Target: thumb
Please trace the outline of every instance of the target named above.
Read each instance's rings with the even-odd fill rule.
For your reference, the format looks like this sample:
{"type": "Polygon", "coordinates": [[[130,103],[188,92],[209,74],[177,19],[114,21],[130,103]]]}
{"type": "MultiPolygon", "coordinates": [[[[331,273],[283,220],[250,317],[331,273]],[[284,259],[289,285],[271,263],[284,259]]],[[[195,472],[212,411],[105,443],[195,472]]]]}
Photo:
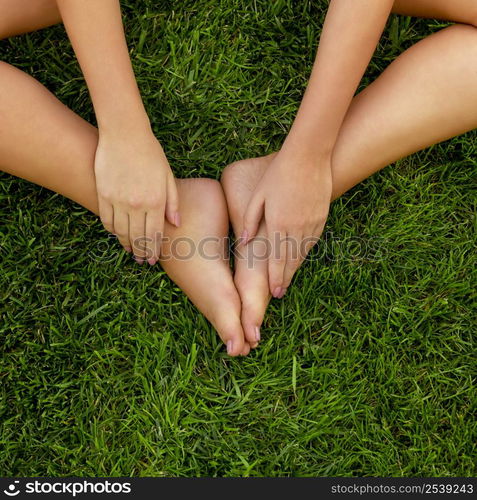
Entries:
{"type": "Polygon", "coordinates": [[[171,175],[168,180],[167,185],[167,196],[165,214],[166,212],[166,218],[173,226],[180,227],[179,201],[179,197],[175,178],[171,175]]]}
{"type": "Polygon", "coordinates": [[[261,193],[255,193],[252,197],[248,205],[244,215],[243,222],[242,243],[246,244],[256,236],[260,222],[262,218],[264,213],[264,209],[265,201],[261,193]]]}

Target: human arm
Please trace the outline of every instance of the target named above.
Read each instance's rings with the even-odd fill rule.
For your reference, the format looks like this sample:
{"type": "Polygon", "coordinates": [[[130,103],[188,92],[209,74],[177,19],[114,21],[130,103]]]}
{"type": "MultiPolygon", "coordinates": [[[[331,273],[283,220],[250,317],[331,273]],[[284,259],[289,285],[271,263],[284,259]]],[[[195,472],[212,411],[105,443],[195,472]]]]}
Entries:
{"type": "Polygon", "coordinates": [[[106,229],[116,234],[124,248],[131,248],[139,259],[147,258],[151,264],[155,262],[159,255],[165,215],[171,224],[180,225],[177,191],[173,175],[161,145],[154,136],[138,88],[129,56],[123,28],[119,0],[57,0],[58,7],[90,91],[99,127],[99,140],[95,160],[95,169],[100,215],[106,229]]]}
{"type": "Polygon", "coordinates": [[[287,138],[254,192],[244,217],[244,232],[242,236],[245,243],[255,236],[260,221],[264,216],[271,247],[269,266],[270,291],[275,297],[280,296],[311,246],[310,242],[318,239],[323,230],[328,213],[332,187],[331,160],[332,152],[345,116],[360,81],[376,47],[392,8],[393,0],[331,0],[321,36],[316,59],[308,86],[296,117],[287,138]],[[296,258],[292,255],[290,244],[297,249],[296,258]]]}

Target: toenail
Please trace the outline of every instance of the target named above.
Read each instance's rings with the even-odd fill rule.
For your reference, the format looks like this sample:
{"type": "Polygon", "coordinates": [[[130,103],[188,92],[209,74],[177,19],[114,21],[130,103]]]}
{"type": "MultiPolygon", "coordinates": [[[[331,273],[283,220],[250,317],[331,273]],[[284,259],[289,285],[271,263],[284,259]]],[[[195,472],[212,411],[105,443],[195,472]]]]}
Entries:
{"type": "Polygon", "coordinates": [[[132,252],[132,248],[130,247],[126,247],[124,248],[126,252],[130,253],[132,252]]]}
{"type": "Polygon", "coordinates": [[[280,287],[278,287],[274,289],[273,296],[276,298],[280,298],[280,296],[282,293],[282,288],[280,287]]]}
{"type": "Polygon", "coordinates": [[[227,353],[230,355],[232,355],[233,347],[233,342],[234,341],[231,340],[227,341],[227,353]]]}
{"type": "Polygon", "coordinates": [[[152,266],[156,264],[157,260],[154,258],[149,258],[147,262],[152,266]]]}
{"type": "Polygon", "coordinates": [[[260,332],[260,328],[261,327],[257,326],[255,328],[255,338],[257,342],[259,342],[261,337],[260,332]]]}
{"type": "Polygon", "coordinates": [[[286,288],[282,289],[282,290],[279,296],[278,297],[279,299],[283,298],[287,291],[287,289],[286,288]]]}
{"type": "Polygon", "coordinates": [[[134,258],[136,262],[140,265],[142,265],[144,263],[144,259],[140,258],[135,256],[134,258]]]}

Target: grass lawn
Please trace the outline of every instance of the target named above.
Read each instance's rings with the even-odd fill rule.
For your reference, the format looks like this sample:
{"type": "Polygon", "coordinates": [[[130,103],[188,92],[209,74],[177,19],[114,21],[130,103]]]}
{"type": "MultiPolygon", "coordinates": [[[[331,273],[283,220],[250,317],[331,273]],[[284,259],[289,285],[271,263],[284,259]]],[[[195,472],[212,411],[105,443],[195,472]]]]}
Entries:
{"type": "MultiPolygon", "coordinates": [[[[403,160],[363,183],[333,205],[323,246],[300,271],[285,300],[272,302],[263,329],[262,346],[247,358],[229,359],[212,328],[157,266],[152,269],[136,265],[105,232],[98,220],[81,207],[46,190],[1,173],[0,179],[1,255],[0,294],[0,475],[294,476],[349,475],[421,476],[476,475],[477,412],[475,331],[477,314],[476,199],[477,135],[474,131],[403,160]]],[[[222,167],[234,160],[276,151],[291,124],[310,71],[327,1],[253,0],[127,1],[123,4],[132,59],[153,125],[178,177],[219,177],[222,167]]],[[[94,120],[87,89],[61,26],[0,43],[0,57],[36,77],[83,117],[94,120]]],[[[370,82],[400,52],[444,24],[393,17],[364,82],[370,82]]]]}

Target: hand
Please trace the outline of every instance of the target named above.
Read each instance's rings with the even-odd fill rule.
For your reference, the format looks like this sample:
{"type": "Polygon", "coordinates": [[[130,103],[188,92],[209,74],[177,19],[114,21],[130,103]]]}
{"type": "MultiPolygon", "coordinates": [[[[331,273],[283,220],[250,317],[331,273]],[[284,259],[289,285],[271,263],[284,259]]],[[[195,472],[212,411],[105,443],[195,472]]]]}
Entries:
{"type": "Polygon", "coordinates": [[[270,246],[269,265],[269,285],[271,294],[277,298],[282,298],[291,282],[293,275],[321,235],[328,215],[332,189],[331,157],[326,155],[322,158],[312,160],[304,154],[296,153],[292,150],[283,148],[274,158],[254,191],[244,216],[244,231],[241,238],[245,244],[255,237],[261,220],[265,219],[270,246]]]}
{"type": "Polygon", "coordinates": [[[146,259],[152,266],[159,258],[165,218],[173,225],[180,226],[180,221],[178,196],[174,177],[162,148],[152,132],[125,134],[104,133],[100,132],[99,140],[94,164],[100,216],[106,230],[116,235],[126,251],[133,252],[138,263],[142,264],[146,259]]]}

